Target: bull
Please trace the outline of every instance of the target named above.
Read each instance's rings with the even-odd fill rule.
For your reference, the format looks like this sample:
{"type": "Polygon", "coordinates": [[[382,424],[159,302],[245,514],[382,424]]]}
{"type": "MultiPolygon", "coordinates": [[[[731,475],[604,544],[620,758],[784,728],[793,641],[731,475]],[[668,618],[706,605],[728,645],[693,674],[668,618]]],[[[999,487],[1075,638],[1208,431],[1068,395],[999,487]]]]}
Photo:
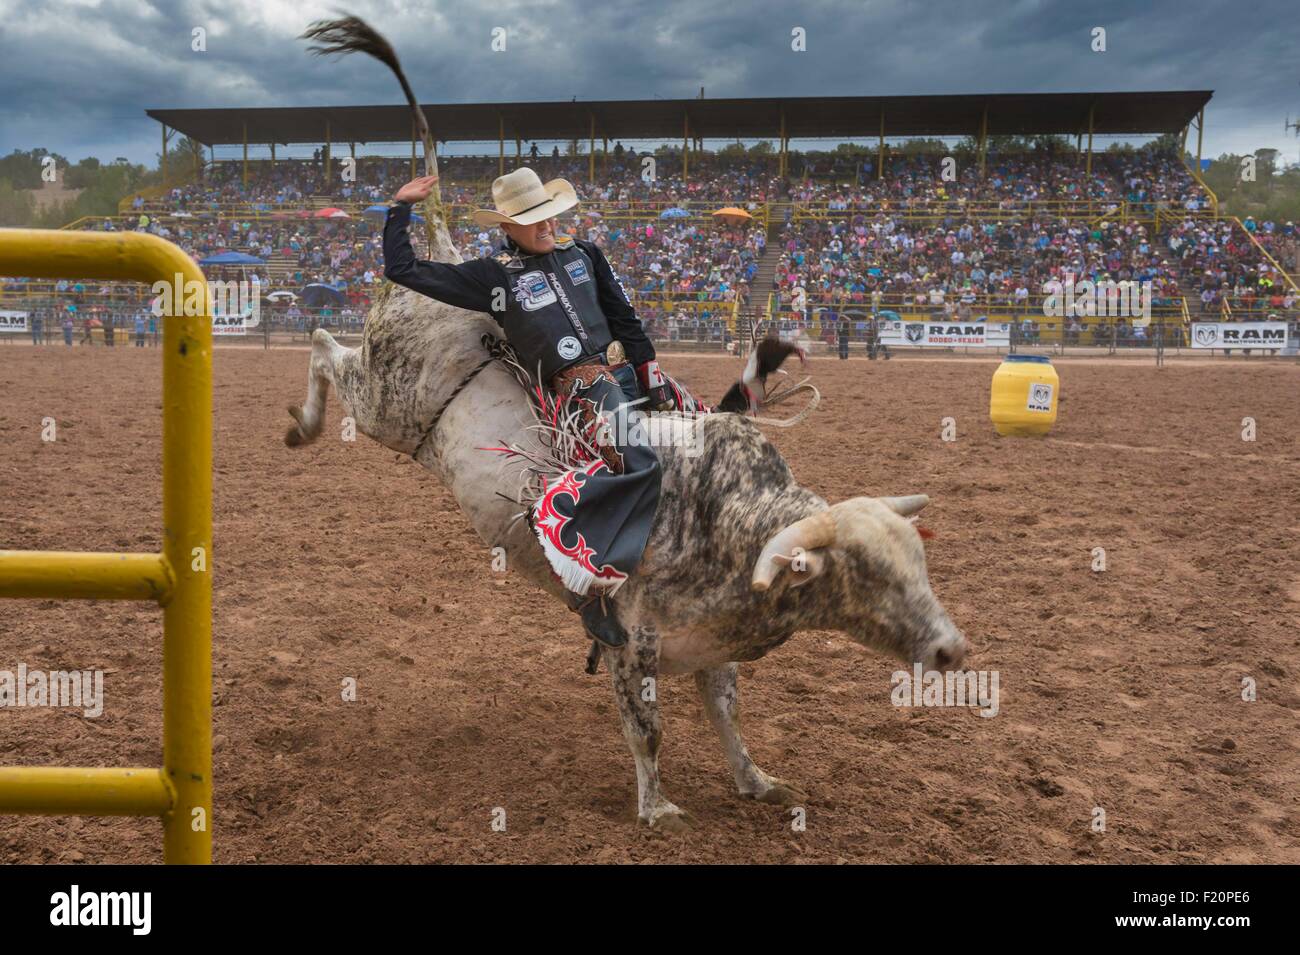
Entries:
{"type": "MultiPolygon", "coordinates": [[[[967,652],[967,642],[930,589],[923,544],[912,518],[929,500],[923,495],[854,498],[834,504],[799,486],[785,460],[753,421],[737,413],[700,416],[666,415],[657,445],[664,473],[656,518],[641,566],[619,591],[617,609],[630,641],[621,648],[600,647],[637,772],[637,817],[649,826],[675,831],[690,826],[690,816],[664,796],[657,767],[662,734],[657,692],[649,691],[661,675],[693,674],[704,708],[720,739],[739,794],[762,802],[793,806],[807,798],[798,787],[760,770],[746,748],[739,723],[738,663],[759,659],[801,630],[841,631],[857,643],[931,670],[957,669],[967,652]]],[[[285,438],[290,447],[308,445],[322,433],[327,396],[332,388],[360,431],[392,450],[411,455],[447,486],[485,546],[505,549],[508,567],[560,600],[563,592],[520,513],[510,460],[482,449],[503,444],[542,453],[526,392],[502,364],[485,360],[484,337],[499,333],[491,320],[386,283],[367,316],[360,348],[344,348],[324,329],[313,332],[306,401],[289,409],[294,421],[285,438]]],[[[386,41],[358,19],[316,23],[308,33],[325,53],[363,50],[396,70],[426,141],[426,171],[437,172],[426,123],[386,41]]],[[[425,205],[431,258],[459,263],[436,192],[425,205]]]]}

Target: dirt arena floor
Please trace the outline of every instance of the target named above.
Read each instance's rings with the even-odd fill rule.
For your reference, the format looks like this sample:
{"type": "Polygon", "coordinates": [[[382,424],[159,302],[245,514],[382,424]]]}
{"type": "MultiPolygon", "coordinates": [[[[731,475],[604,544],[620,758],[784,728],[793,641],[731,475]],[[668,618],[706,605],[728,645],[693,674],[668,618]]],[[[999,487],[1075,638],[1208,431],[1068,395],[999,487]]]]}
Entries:
{"type": "MultiPolygon", "coordinates": [[[[439,484],[407,460],[366,439],[338,441],[339,404],[332,399],[326,437],[307,450],[284,447],[285,405],[303,399],[307,351],[219,349],[215,358],[215,860],[222,862],[1300,862],[1300,685],[1300,367],[1295,362],[1178,360],[1158,373],[1149,360],[1058,362],[1064,400],[1055,436],[1045,441],[998,439],[987,421],[990,360],[811,361],[824,405],[804,427],[771,434],[802,482],[832,501],[858,494],[930,493],[928,554],[934,590],[975,646],[969,668],[999,671],[1000,713],[987,719],[972,709],[897,708],[889,702],[894,663],[834,633],[808,632],[742,670],[742,708],[749,746],[760,766],[808,789],[806,832],[793,832],[788,811],[739,799],[689,678],[665,678],[659,689],[666,725],[661,764],[666,794],[698,820],[690,836],[646,832],[634,822],[635,779],[606,676],[586,677],[577,619],[521,580],[491,574],[490,556],[439,484]],[[940,441],[941,418],[956,418],[957,441],[940,441]],[[339,686],[356,677],[360,700],[343,703],[339,686]],[[1105,547],[1107,572],[1092,572],[1092,548],[1105,547]],[[1244,416],[1257,420],[1257,441],[1241,440],[1244,416]],[[491,831],[493,808],[506,809],[506,832],[491,831]],[[1256,681],[1258,700],[1242,701],[1243,677],[1256,681]],[[1094,807],[1105,809],[1106,832],[1092,832],[1094,807]]],[[[0,548],[156,551],[160,546],[160,375],[156,350],[0,347],[0,548]],[[41,442],[42,418],[57,419],[57,441],[41,442]]],[[[161,613],[148,605],[0,601],[0,669],[103,669],[107,706],[98,720],[64,709],[0,709],[0,765],[158,765],[161,746],[161,613]]],[[[154,820],[0,817],[0,862],[160,861],[161,834],[154,820]]],[[[715,399],[739,371],[732,358],[667,357],[666,367],[715,399]]]]}

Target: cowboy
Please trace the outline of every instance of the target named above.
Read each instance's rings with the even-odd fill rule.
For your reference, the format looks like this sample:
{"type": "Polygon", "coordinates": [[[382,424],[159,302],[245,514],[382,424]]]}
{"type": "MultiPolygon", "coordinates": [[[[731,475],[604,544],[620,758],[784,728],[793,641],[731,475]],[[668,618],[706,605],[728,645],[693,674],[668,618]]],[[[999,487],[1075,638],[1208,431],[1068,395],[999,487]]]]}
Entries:
{"type": "Polygon", "coordinates": [[[640,563],[656,510],[662,480],[658,458],[643,436],[641,412],[631,409],[644,396],[656,410],[683,409],[684,399],[660,371],[655,352],[618,277],[596,243],[557,234],[557,216],[579,203],[574,187],[562,178],[543,183],[533,170],[524,167],[493,181],[494,210],[477,210],[472,217],[480,226],[500,226],[506,239],[493,254],[456,265],[415,259],[408,232],[413,205],[430,195],[437,176],[415,178],[397,192],[384,228],[385,275],[389,280],[453,306],[490,314],[537,383],[573,400],[589,421],[606,420],[600,459],[551,481],[527,515],[554,573],[568,591],[570,608],[581,613],[587,634],[606,646],[621,647],[628,639],[610,599],[640,563]]]}

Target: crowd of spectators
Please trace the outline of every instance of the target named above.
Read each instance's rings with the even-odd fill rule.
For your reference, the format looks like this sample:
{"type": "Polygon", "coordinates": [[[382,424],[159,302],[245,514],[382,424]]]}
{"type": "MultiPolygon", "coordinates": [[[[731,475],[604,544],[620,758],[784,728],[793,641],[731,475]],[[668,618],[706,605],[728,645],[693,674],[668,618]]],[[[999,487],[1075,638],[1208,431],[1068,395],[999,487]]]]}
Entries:
{"type": "Polygon", "coordinates": [[[1149,237],[1145,225],[1104,221],[1097,224],[1051,218],[987,222],[953,219],[936,226],[912,223],[896,215],[882,214],[871,217],[816,221],[787,229],[775,281],[782,305],[792,302],[796,288],[803,288],[806,298],[838,304],[864,304],[887,308],[957,309],[958,317],[968,318],[973,311],[988,305],[1037,306],[1049,281],[1151,281],[1153,305],[1173,304],[1181,293],[1178,270],[1167,251],[1149,237]]]}
{"type": "MultiPolygon", "coordinates": [[[[588,159],[529,151],[523,159],[545,178],[566,177],[584,201],[561,228],[600,245],[634,297],[651,334],[668,341],[724,342],[735,304],[765,306],[768,293],[775,291],[779,322],[802,322],[810,337],[832,339],[839,312],[906,308],[970,319],[991,305],[1035,311],[1052,280],[1151,282],[1153,307],[1171,307],[1186,299],[1204,315],[1292,312],[1297,304],[1284,279],[1235,222],[1207,217],[1208,197],[1177,158],[1147,150],[1099,154],[1088,176],[1075,156],[1046,151],[1020,156],[989,156],[984,176],[971,160],[948,167],[941,155],[893,156],[882,179],[872,176],[870,162],[838,157],[794,163],[804,178],[778,178],[773,157],[691,155],[689,176],[683,179],[680,152],[669,150],[651,158],[616,145],[608,156],[597,156],[597,182],[588,182],[588,159]],[[774,223],[775,273],[770,289],[754,287],[770,234],[761,220],[743,226],[713,218],[708,210],[723,205],[754,211],[768,203],[810,203],[803,214],[774,223]],[[1126,202],[1131,213],[1161,211],[1160,226],[1118,214],[1126,202]]],[[[210,165],[202,180],[153,199],[136,198],[131,214],[94,222],[89,228],[146,231],[174,241],[198,260],[233,251],[261,260],[246,266],[204,268],[210,279],[256,282],[263,294],[324,286],[332,291],[321,305],[283,296],[274,314],[294,328],[324,322],[359,327],[382,276],[382,209],[410,174],[409,159],[364,158],[348,165],[336,154],[327,170],[319,153],[312,159],[257,163],[245,185],[238,161],[210,165]],[[348,214],[327,216],[323,206],[335,204],[348,214]]],[[[497,157],[441,157],[442,201],[452,208],[451,237],[467,258],[490,254],[502,240],[499,230],[479,228],[467,216],[471,208],[489,205],[497,157]]],[[[122,299],[117,287],[58,284],[53,297],[84,318],[96,307],[125,322],[141,303],[122,299]]],[[[1296,268],[1300,242],[1295,226],[1245,219],[1245,228],[1287,268],[1296,268]]],[[[423,230],[411,230],[419,253],[423,230]]],[[[22,282],[8,281],[6,291],[22,290],[22,282]]],[[[1020,333],[1037,334],[1032,319],[1020,333]]]]}

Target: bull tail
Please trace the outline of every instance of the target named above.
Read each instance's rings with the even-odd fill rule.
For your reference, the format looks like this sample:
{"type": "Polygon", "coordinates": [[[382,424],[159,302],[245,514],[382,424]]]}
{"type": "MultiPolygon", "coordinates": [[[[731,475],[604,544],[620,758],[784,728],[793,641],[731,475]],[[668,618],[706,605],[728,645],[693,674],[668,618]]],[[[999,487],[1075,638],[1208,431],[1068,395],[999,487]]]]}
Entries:
{"type": "Polygon", "coordinates": [[[413,114],[417,132],[424,144],[426,176],[437,174],[437,165],[430,128],[392,46],[380,33],[359,17],[347,15],[337,19],[314,21],[299,38],[313,42],[308,51],[317,56],[358,52],[368,54],[388,66],[395,75],[413,114]]]}
{"type": "MultiPolygon", "coordinates": [[[[432,134],[426,118],[391,44],[380,33],[359,17],[346,15],[337,19],[314,21],[299,38],[310,41],[309,51],[316,56],[335,54],[365,53],[385,64],[395,75],[411,110],[416,131],[423,144],[425,175],[438,175],[438,167],[432,134]]],[[[436,223],[444,223],[445,219],[439,182],[435,181],[432,191],[425,202],[429,213],[426,222],[430,240],[437,246],[445,244],[436,241],[436,223]]]]}

